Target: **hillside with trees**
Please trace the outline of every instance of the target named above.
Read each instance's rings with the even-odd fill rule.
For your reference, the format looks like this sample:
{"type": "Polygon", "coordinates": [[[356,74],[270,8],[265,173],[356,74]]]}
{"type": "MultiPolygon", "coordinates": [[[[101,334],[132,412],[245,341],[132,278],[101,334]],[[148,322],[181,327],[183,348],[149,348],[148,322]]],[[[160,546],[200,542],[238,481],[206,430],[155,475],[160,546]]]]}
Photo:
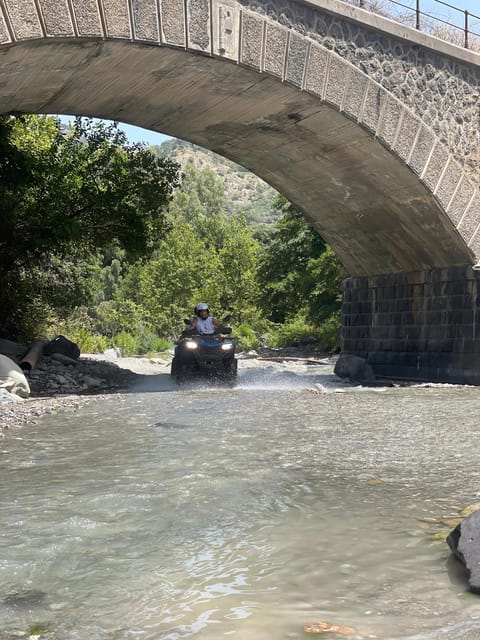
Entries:
{"type": "Polygon", "coordinates": [[[182,140],[172,139],[151,148],[158,157],[167,158],[178,163],[184,171],[189,164],[194,164],[198,169],[210,168],[223,184],[225,197],[225,211],[227,215],[233,216],[241,212],[245,215],[247,222],[251,224],[265,223],[270,224],[278,218],[278,212],[272,204],[278,194],[273,188],[245,168],[218,155],[206,149],[182,140]]]}

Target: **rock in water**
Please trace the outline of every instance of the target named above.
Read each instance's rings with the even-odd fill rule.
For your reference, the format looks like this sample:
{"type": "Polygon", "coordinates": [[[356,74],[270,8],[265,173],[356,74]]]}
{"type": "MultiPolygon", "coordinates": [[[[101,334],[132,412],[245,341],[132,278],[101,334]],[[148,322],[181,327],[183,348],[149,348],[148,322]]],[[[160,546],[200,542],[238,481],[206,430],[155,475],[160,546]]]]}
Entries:
{"type": "Polygon", "coordinates": [[[475,511],[454,528],[447,538],[447,543],[454,554],[464,565],[470,571],[469,584],[471,590],[476,593],[480,593],[480,511],[475,511]]]}
{"type": "Polygon", "coordinates": [[[335,365],[334,372],[339,378],[348,378],[352,381],[360,382],[364,381],[369,382],[375,381],[375,376],[371,366],[367,363],[365,359],[354,355],[346,354],[340,356],[335,365]]]}

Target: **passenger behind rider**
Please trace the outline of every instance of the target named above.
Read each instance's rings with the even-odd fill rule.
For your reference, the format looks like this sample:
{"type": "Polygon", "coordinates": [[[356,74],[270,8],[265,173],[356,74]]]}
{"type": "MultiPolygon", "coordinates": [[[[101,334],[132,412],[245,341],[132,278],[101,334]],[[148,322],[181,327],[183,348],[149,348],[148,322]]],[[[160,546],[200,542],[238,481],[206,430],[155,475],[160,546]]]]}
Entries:
{"type": "Polygon", "coordinates": [[[197,303],[194,309],[195,315],[192,321],[190,328],[201,334],[213,334],[215,329],[216,328],[221,326],[221,322],[216,318],[210,315],[210,311],[208,305],[205,303],[197,303]]]}

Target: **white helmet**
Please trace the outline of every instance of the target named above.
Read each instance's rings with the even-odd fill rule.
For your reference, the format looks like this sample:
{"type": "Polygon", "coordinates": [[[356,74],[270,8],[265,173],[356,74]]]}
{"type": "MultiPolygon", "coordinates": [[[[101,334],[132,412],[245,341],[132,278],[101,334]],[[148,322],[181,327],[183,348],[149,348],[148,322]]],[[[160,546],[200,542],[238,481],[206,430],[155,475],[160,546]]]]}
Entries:
{"type": "Polygon", "coordinates": [[[201,311],[207,310],[205,311],[210,312],[209,307],[206,303],[200,302],[195,305],[194,311],[197,316],[199,316],[201,311]]]}

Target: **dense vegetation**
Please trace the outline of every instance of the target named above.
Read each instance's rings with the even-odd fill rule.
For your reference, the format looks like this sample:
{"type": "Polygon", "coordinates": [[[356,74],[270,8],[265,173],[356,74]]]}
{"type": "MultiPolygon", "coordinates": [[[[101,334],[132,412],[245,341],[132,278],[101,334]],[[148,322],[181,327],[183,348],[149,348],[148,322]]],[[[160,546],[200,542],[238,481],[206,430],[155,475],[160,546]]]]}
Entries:
{"type": "Polygon", "coordinates": [[[82,351],[102,350],[114,345],[127,354],[157,352],[167,348],[182,329],[182,317],[191,316],[195,301],[207,300],[216,316],[230,313],[242,348],[255,348],[261,343],[280,346],[315,337],[323,348],[333,348],[337,340],[342,269],[329,248],[291,205],[279,197],[269,206],[276,211],[274,225],[256,224],[242,212],[228,211],[224,182],[210,167],[187,162],[180,177],[178,164],[140,144],[130,145],[117,127],[78,118],[69,132],[62,132],[55,118],[38,116],[0,118],[0,336],[27,340],[62,333],[79,343],[82,351]]]}
{"type": "Polygon", "coordinates": [[[98,256],[117,247],[122,249],[126,258],[132,260],[151,253],[164,232],[164,212],[177,181],[177,166],[169,161],[156,158],[145,148],[127,144],[124,134],[115,127],[78,119],[68,133],[62,132],[54,118],[30,116],[0,118],[0,300],[2,332],[15,337],[19,334],[31,335],[51,311],[72,309],[80,300],[89,301],[98,256]]]}

